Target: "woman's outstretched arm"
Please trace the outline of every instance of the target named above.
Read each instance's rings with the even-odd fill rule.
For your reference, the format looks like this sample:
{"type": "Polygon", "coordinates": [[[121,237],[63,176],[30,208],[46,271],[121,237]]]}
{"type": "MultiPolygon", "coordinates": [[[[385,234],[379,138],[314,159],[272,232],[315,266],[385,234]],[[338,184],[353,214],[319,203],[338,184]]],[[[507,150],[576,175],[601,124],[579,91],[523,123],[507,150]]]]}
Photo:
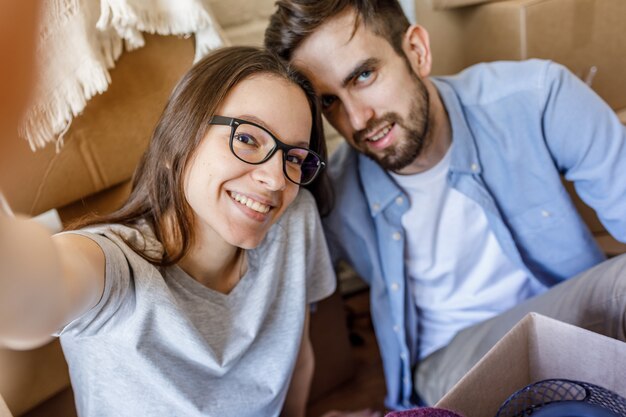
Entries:
{"type": "Polygon", "coordinates": [[[89,238],[78,235],[66,234],[52,237],[46,229],[34,221],[0,212],[0,346],[15,349],[31,349],[48,342],[54,332],[95,305],[102,295],[105,275],[105,257],[100,247],[89,238]]]}

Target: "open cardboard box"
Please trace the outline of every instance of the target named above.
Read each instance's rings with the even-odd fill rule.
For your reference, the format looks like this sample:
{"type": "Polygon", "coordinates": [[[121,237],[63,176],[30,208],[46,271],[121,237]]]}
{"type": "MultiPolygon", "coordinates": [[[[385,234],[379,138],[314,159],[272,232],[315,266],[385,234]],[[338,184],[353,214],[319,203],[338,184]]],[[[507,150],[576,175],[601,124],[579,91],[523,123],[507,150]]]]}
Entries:
{"type": "Polygon", "coordinates": [[[500,340],[435,406],[455,411],[467,417],[491,417],[495,416],[501,404],[516,391],[532,383],[546,379],[559,378],[588,382],[608,389],[626,398],[626,343],[613,339],[531,312],[525,317],[500,340]]]}

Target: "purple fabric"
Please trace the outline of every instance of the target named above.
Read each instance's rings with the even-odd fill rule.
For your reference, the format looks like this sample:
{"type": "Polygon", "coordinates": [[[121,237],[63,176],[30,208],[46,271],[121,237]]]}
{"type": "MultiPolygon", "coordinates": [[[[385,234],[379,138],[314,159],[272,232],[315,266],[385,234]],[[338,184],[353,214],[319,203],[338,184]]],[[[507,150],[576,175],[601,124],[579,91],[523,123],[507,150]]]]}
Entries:
{"type": "Polygon", "coordinates": [[[437,408],[431,408],[417,408],[405,411],[395,412],[388,413],[385,417],[463,417],[463,416],[454,412],[448,410],[437,408]]]}

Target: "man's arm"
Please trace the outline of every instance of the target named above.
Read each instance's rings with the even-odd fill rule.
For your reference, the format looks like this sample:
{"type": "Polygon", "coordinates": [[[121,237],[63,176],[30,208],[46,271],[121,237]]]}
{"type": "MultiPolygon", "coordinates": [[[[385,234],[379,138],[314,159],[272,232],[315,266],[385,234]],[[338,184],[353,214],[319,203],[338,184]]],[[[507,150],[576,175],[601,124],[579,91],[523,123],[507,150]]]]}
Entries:
{"type": "Polygon", "coordinates": [[[563,173],[566,179],[573,182],[577,193],[583,201],[595,210],[604,226],[618,240],[626,243],[626,182],[621,172],[626,162],[626,129],[612,109],[594,92],[575,76],[559,65],[551,64],[547,72],[548,85],[543,113],[543,128],[550,151],[559,171],[563,173]]]}
{"type": "Polygon", "coordinates": [[[307,306],[303,335],[296,364],[281,415],[283,417],[304,417],[306,412],[306,408],[314,370],[314,356],[309,334],[309,329],[310,313],[307,306]]]}

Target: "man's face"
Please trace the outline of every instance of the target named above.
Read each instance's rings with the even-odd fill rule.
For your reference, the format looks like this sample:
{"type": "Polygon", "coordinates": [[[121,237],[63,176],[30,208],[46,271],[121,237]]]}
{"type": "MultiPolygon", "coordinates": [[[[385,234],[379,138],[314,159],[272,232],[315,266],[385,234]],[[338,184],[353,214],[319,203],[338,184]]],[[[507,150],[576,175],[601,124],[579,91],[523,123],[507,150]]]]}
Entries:
{"type": "Polygon", "coordinates": [[[347,11],[326,22],[304,41],[293,54],[292,63],[310,79],[321,100],[325,117],[354,148],[375,160],[385,169],[400,172],[417,158],[423,150],[428,131],[429,107],[429,94],[423,83],[410,67],[405,56],[399,56],[386,39],[377,35],[361,23],[353,36],[354,22],[354,12],[347,11]]]}

